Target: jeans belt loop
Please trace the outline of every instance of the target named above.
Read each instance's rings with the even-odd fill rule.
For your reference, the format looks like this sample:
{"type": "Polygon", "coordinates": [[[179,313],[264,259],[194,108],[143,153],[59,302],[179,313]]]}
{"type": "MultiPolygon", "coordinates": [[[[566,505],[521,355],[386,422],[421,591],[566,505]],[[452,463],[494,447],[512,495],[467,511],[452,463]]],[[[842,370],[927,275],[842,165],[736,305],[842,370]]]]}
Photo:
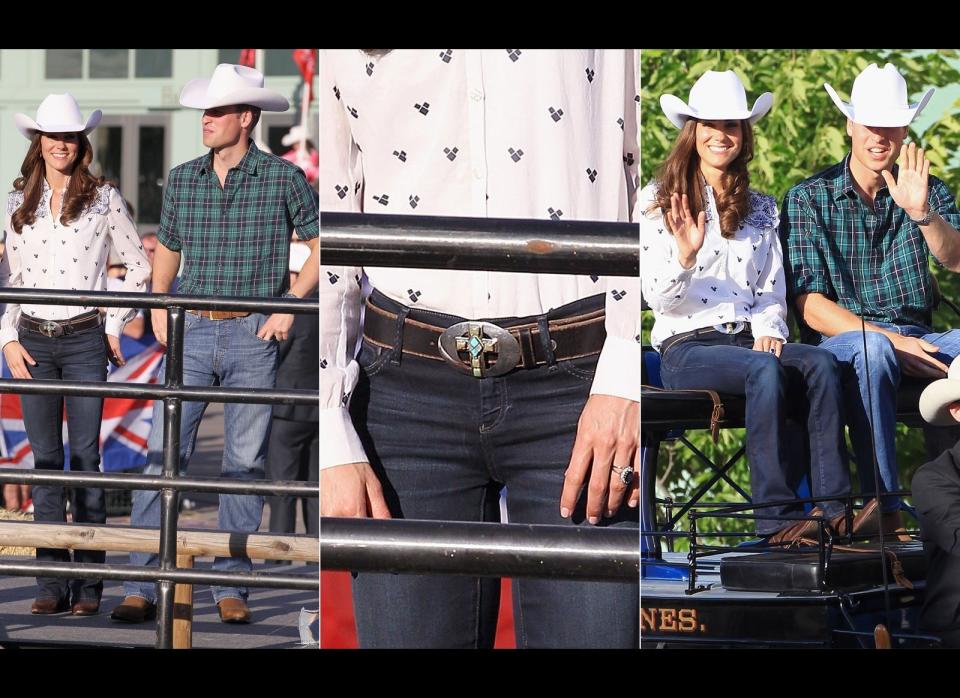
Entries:
{"type": "Polygon", "coordinates": [[[538,319],[539,337],[547,362],[547,367],[553,367],[556,363],[553,343],[550,337],[549,328],[549,322],[546,316],[540,316],[538,319]]]}
{"type": "Polygon", "coordinates": [[[395,322],[395,334],[393,344],[393,355],[390,360],[391,365],[396,366],[400,366],[402,358],[403,348],[403,332],[406,319],[410,311],[410,307],[404,306],[398,312],[395,322]]]}

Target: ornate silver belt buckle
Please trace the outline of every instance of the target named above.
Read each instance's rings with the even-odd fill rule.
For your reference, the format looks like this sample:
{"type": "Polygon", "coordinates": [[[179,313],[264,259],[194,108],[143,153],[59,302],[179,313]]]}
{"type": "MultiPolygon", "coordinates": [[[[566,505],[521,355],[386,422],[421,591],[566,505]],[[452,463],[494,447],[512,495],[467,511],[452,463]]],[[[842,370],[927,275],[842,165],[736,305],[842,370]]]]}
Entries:
{"type": "Polygon", "coordinates": [[[441,335],[438,342],[441,355],[445,360],[459,370],[466,372],[477,378],[493,377],[503,375],[514,369],[521,360],[520,346],[516,339],[509,331],[491,323],[466,321],[456,324],[446,329],[441,335]]]}
{"type": "Polygon", "coordinates": [[[57,322],[50,320],[46,320],[40,324],[39,331],[45,336],[52,338],[62,336],[64,333],[63,327],[57,322]]]}

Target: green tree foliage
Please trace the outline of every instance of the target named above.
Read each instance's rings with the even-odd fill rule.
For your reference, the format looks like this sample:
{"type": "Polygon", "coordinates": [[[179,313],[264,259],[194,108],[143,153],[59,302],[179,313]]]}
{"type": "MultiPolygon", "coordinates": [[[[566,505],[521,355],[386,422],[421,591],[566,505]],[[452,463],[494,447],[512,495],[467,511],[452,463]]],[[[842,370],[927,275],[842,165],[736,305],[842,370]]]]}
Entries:
{"type": "MultiPolygon", "coordinates": [[[[791,186],[842,159],[849,150],[845,119],[822,86],[829,82],[846,101],[856,75],[870,63],[894,63],[905,77],[912,102],[917,100],[929,86],[939,87],[960,83],[960,72],[951,65],[960,55],[957,51],[829,50],[772,49],[754,50],[718,49],[702,50],[643,50],[641,53],[641,182],[649,182],[672,146],[677,130],[660,111],[659,96],[670,93],[686,101],[694,81],[707,70],[734,70],[745,84],[750,105],[762,92],[773,92],[775,106],[755,127],[755,158],[751,165],[751,186],[780,200],[791,186]]],[[[960,100],[921,134],[911,130],[910,138],[926,149],[932,173],[944,180],[953,192],[960,191],[960,123],[957,116],[960,100]]],[[[679,444],[662,446],[658,495],[683,500],[712,473],[679,444]]],[[[899,426],[897,440],[902,482],[908,486],[914,469],[925,461],[922,431],[899,426]]],[[[691,441],[708,455],[732,455],[743,436],[742,430],[728,430],[717,447],[705,432],[687,434],[691,441]]],[[[960,303],[960,275],[934,267],[943,295],[960,303]]],[[[935,327],[960,327],[960,317],[943,307],[935,315],[935,327]]],[[[739,498],[730,487],[718,485],[709,500],[737,502],[739,498]]],[[[732,471],[733,478],[749,492],[749,471],[742,460],[732,471]]],[[[649,342],[650,317],[644,317],[644,339],[649,342]]],[[[725,522],[724,530],[738,529],[735,523],[725,522]]]]}

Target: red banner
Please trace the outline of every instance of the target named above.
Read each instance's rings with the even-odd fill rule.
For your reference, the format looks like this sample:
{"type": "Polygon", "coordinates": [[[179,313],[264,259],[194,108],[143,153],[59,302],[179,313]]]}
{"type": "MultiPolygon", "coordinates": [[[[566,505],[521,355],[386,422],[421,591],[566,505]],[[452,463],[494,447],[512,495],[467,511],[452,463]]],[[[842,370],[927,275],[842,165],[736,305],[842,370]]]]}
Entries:
{"type": "Polygon", "coordinates": [[[317,55],[318,49],[294,49],[293,54],[293,60],[298,66],[307,87],[308,103],[314,99],[312,84],[316,71],[317,55]]]}

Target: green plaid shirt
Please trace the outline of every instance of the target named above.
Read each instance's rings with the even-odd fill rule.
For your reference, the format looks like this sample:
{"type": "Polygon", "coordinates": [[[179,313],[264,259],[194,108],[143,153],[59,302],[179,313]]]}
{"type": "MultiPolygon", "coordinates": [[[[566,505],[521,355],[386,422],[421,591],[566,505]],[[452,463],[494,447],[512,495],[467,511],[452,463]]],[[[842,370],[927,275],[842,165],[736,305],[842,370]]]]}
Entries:
{"type": "Polygon", "coordinates": [[[222,188],[212,165],[212,152],[174,168],[170,173],[164,196],[158,240],[169,249],[182,252],[183,266],[177,292],[184,294],[273,297],[282,295],[288,287],[289,243],[294,228],[301,240],[317,238],[319,232],[318,195],[308,184],[302,170],[281,158],[262,152],[251,142],[242,160],[229,171],[222,188]]]}
{"type": "MultiPolygon", "coordinates": [[[[878,192],[872,207],[861,199],[854,189],[848,155],[843,161],[789,189],[782,206],[780,234],[783,246],[788,299],[807,293],[819,293],[868,320],[903,325],[918,325],[929,329],[934,295],[929,263],[929,249],[919,228],[893,200],[885,186],[878,192]]],[[[955,228],[960,228],[960,215],[954,197],[940,179],[929,176],[929,205],[955,228]]],[[[803,341],[819,343],[820,336],[801,323],[798,316],[803,341]]]]}

